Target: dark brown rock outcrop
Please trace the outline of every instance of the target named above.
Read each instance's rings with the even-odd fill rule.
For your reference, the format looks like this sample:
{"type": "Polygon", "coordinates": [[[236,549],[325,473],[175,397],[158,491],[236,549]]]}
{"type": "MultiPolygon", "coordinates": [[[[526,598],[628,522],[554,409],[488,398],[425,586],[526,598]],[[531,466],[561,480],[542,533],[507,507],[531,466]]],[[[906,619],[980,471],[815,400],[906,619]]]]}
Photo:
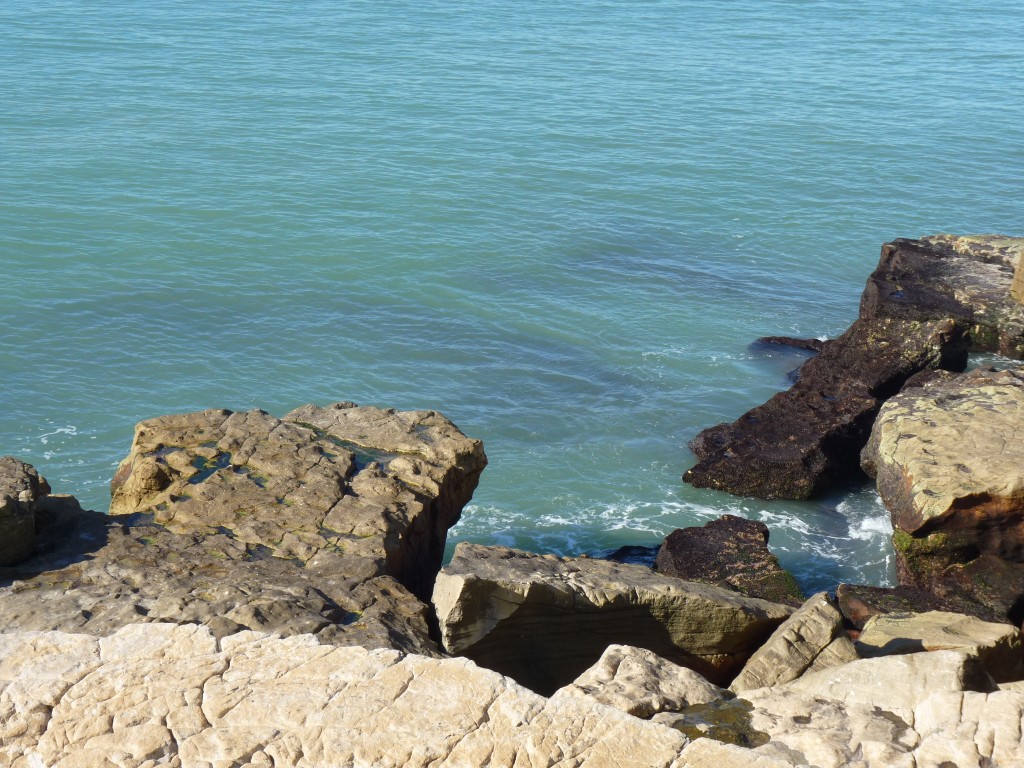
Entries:
{"type": "Polygon", "coordinates": [[[943,235],[917,240],[897,240],[883,246],[881,259],[862,296],[859,318],[843,335],[825,344],[819,355],[803,364],[796,384],[731,423],[704,430],[690,444],[699,461],[683,478],[693,485],[764,498],[809,498],[857,471],[858,457],[879,407],[918,371],[933,369],[964,370],[968,349],[995,351],[1015,357],[1024,356],[1024,306],[1010,296],[1010,285],[1024,245],[1024,239],[994,236],[967,238],[943,235]]]}
{"type": "Polygon", "coordinates": [[[675,530],[667,536],[657,554],[655,567],[658,572],[686,580],[703,582],[734,590],[751,597],[798,606],[804,602],[804,597],[791,574],[782,568],[776,556],[768,550],[769,531],[766,524],[732,515],[725,515],[702,526],[675,530]]]}

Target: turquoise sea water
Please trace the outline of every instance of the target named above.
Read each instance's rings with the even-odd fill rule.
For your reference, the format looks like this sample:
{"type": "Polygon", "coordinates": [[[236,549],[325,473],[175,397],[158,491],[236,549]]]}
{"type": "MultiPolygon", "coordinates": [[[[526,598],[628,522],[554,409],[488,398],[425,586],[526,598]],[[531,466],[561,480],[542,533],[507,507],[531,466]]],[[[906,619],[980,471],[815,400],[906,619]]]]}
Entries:
{"type": "Polygon", "coordinates": [[[440,410],[484,443],[492,463],[453,537],[571,554],[655,541],[671,530],[731,512],[768,521],[774,549],[808,588],[889,578],[887,517],[870,488],[855,486],[816,503],[761,502],[683,486],[678,477],[692,459],[685,445],[701,428],[733,418],[782,387],[799,357],[754,351],[747,344],[762,334],[834,335],[848,326],[882,241],[943,231],[1024,233],[1024,7],[1015,2],[679,1],[453,2],[61,2],[6,0],[0,7],[0,261],[5,291],[0,311],[0,450],[36,464],[58,492],[76,493],[91,508],[106,509],[109,480],[140,418],[208,407],[263,408],[279,415],[302,403],[338,401],[440,410]]]}

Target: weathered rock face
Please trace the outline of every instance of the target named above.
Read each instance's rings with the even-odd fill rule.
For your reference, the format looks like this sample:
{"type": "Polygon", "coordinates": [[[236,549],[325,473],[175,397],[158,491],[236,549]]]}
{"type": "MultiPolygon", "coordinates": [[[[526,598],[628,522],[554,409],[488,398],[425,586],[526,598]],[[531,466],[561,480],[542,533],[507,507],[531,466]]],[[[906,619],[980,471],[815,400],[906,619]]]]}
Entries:
{"type": "Polygon", "coordinates": [[[769,530],[763,523],[731,515],[725,515],[701,527],[678,529],[668,535],[657,554],[655,567],[658,572],[686,580],[699,581],[738,591],[748,596],[793,605],[801,604],[804,598],[792,575],[782,568],[777,557],[768,550],[769,530]]]}
{"type": "Polygon", "coordinates": [[[203,627],[150,624],[129,626],[106,638],[51,632],[0,635],[0,763],[11,768],[32,768],[38,765],[84,768],[107,766],[229,766],[320,768],[327,766],[522,766],[584,765],[594,768],[683,766],[678,757],[687,740],[679,733],[584,699],[547,700],[463,659],[433,659],[386,650],[326,647],[309,636],[282,638],[247,632],[217,642],[203,627]]]}
{"type": "Polygon", "coordinates": [[[12,565],[31,556],[35,538],[35,507],[37,499],[51,491],[46,480],[40,477],[34,468],[10,456],[0,457],[0,566],[12,565]]]}
{"type": "Polygon", "coordinates": [[[985,553],[1018,562],[1024,561],[1024,420],[1024,373],[979,369],[952,379],[938,379],[907,389],[883,407],[863,454],[862,463],[867,472],[876,477],[880,495],[892,514],[901,583],[928,585],[950,564],[967,562],[985,553]]]}
{"type": "Polygon", "coordinates": [[[649,719],[657,713],[678,711],[691,706],[724,700],[728,692],[709,682],[692,670],[671,663],[648,650],[624,645],[610,645],[595,665],[588,669],[570,685],[559,689],[552,698],[568,697],[589,698],[643,719],[649,719]]]}
{"type": "Polygon", "coordinates": [[[859,319],[840,337],[825,344],[820,354],[802,366],[797,384],[731,423],[702,431],[690,444],[699,461],[683,478],[694,485],[765,498],[807,498],[857,471],[858,452],[865,442],[880,405],[917,372],[930,369],[964,370],[968,349],[996,351],[1014,357],[1024,357],[1024,305],[1010,297],[1010,285],[1024,245],[1024,239],[987,236],[965,238],[943,235],[914,241],[901,239],[883,246],[881,259],[862,296],[859,319]]]}
{"type": "Polygon", "coordinates": [[[819,593],[809,600],[774,632],[765,644],[754,653],[729,688],[737,692],[789,682],[805,674],[856,660],[858,655],[852,642],[844,632],[842,616],[825,593],[819,593]]]}
{"type": "Polygon", "coordinates": [[[1018,680],[1024,677],[1024,648],[1020,631],[1006,624],[986,622],[976,618],[954,613],[933,611],[919,614],[879,614],[867,621],[859,638],[857,648],[860,654],[865,657],[943,650],[959,650],[979,658],[996,683],[1018,680]]]}
{"type": "Polygon", "coordinates": [[[105,635],[130,622],[145,621],[204,623],[219,637],[248,629],[294,634],[315,633],[322,642],[438,653],[429,635],[425,605],[409,590],[425,590],[440,564],[444,535],[471,494],[485,461],[479,442],[468,439],[442,417],[432,412],[400,413],[342,405],[324,409],[308,406],[289,416],[311,427],[256,411],[240,415],[218,410],[141,422],[131,455],[123,462],[114,483],[114,516],[83,512],[75,504],[49,505],[40,519],[41,544],[35,557],[0,571],[0,609],[6,629],[70,629],[105,635]]]}
{"type": "Polygon", "coordinates": [[[964,368],[967,348],[962,328],[949,321],[924,322],[881,319],[857,322],[845,334],[825,344],[822,352],[802,365],[796,384],[732,422],[704,430],[689,444],[699,462],[684,474],[684,480],[698,487],[709,487],[737,494],[769,498],[809,498],[857,471],[857,458],[881,403],[912,375],[925,368],[964,368]]]}
{"type": "Polygon", "coordinates": [[[1011,286],[1024,249],[1024,238],[995,235],[960,236],[941,234],[916,240],[899,239],[883,247],[879,266],[869,279],[861,301],[861,316],[872,316],[917,319],[948,318],[967,326],[972,350],[997,352],[1012,358],[1024,358],[1024,307],[1011,296],[1011,286]]]}
{"type": "Polygon", "coordinates": [[[715,683],[726,682],[792,609],[707,585],[655,574],[649,568],[590,559],[543,556],[500,547],[484,547],[463,542],[457,546],[452,562],[438,574],[433,597],[445,649],[508,675],[535,691],[548,693],[570,682],[597,661],[610,643],[643,647],[675,663],[696,670],[715,683]]]}
{"type": "MultiPolygon", "coordinates": [[[[584,766],[588,768],[782,768],[813,765],[822,768],[875,768],[978,765],[1009,766],[1024,763],[1024,693],[996,688],[967,654],[945,651],[865,660],[805,676],[790,684],[747,691],[741,698],[688,705],[680,716],[664,711],[650,723],[584,696],[560,694],[548,700],[464,659],[433,659],[392,650],[326,646],[309,635],[284,638],[246,631],[217,641],[204,626],[152,624],[126,626],[106,638],[58,632],[0,633],[0,763],[11,768],[98,768],[112,765],[134,768],[246,765],[254,768],[350,766],[584,766]],[[693,733],[691,741],[662,721],[693,733]]],[[[661,677],[667,667],[659,662],[653,674],[661,677]]]]}
{"type": "Polygon", "coordinates": [[[966,653],[954,651],[935,651],[857,660],[838,666],[806,674],[786,685],[786,689],[810,695],[830,698],[846,703],[855,703],[884,709],[904,717],[910,714],[919,703],[935,692],[953,692],[966,691],[989,692],[997,690],[997,686],[988,674],[981,660],[966,653]]]}
{"type": "MultiPolygon", "coordinates": [[[[1024,742],[1021,735],[1021,718],[1024,713],[1024,694],[1008,692],[983,692],[956,690],[921,690],[906,700],[913,706],[894,711],[884,706],[838,700],[820,693],[808,694],[785,688],[761,689],[744,694],[751,706],[747,728],[766,735],[771,740],[747,754],[778,760],[782,765],[827,768],[939,768],[943,766],[1015,766],[1024,762],[1024,742]]],[[[890,684],[897,687],[906,683],[902,679],[893,679],[890,684]]],[[[701,740],[686,749],[684,755],[688,757],[701,740]]],[[[936,682],[957,687],[956,680],[936,682]]]]}
{"type": "Polygon", "coordinates": [[[260,410],[243,413],[212,411],[153,419],[139,424],[130,454],[122,463],[112,483],[111,513],[148,513],[172,532],[224,531],[251,550],[307,561],[321,551],[344,553],[349,557],[364,559],[376,569],[393,576],[423,598],[429,597],[433,574],[440,567],[446,532],[457,520],[486,463],[481,444],[462,435],[448,420],[435,412],[399,412],[340,403],[324,409],[309,404],[279,420],[260,410]]]}

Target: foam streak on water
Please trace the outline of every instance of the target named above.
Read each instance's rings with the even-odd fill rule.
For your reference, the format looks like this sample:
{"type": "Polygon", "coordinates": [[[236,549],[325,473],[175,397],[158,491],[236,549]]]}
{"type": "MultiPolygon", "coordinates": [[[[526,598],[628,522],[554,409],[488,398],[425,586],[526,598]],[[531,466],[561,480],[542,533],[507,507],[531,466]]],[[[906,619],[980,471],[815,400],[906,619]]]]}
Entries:
{"type": "Polygon", "coordinates": [[[861,287],[884,240],[939,231],[1020,233],[1024,216],[1024,10],[1019,3],[704,1],[517,3],[308,2],[303,4],[7,0],[0,7],[0,251],[5,290],[0,312],[0,450],[36,464],[56,488],[105,508],[109,478],[129,445],[134,420],[205,407],[264,408],[280,414],[304,402],[353,401],[404,408],[437,408],[485,443],[492,463],[456,536],[573,553],[653,540],[672,529],[730,511],[767,520],[779,555],[810,585],[843,578],[883,581],[888,573],[883,515],[870,491],[812,504],[752,502],[684,487],[677,478],[692,458],[684,444],[703,427],[734,417],[787,384],[786,371],[800,361],[747,348],[759,334],[836,335],[853,319],[861,287]]]}

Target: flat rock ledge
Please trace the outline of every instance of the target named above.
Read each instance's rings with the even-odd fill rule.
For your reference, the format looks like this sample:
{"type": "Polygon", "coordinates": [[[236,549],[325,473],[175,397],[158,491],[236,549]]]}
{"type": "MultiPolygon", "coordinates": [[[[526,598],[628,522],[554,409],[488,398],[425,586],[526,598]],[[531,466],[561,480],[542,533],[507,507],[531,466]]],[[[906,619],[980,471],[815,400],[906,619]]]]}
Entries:
{"type": "Polygon", "coordinates": [[[41,494],[34,501],[36,537],[31,557],[0,569],[0,612],[4,630],[66,630],[105,635],[138,621],[206,624],[218,638],[247,630],[274,631],[285,635],[315,633],[321,642],[439,654],[430,636],[426,602],[441,561],[446,533],[469,499],[486,462],[480,442],[466,437],[445,418],[433,411],[400,412],[341,403],[325,408],[305,406],[280,419],[258,410],[245,413],[215,410],[148,420],[138,424],[132,449],[113,479],[112,515],[83,511],[72,498],[41,494]]]}
{"type": "Polygon", "coordinates": [[[127,626],[107,638],[51,631],[0,634],[0,763],[8,768],[156,768],[224,768],[232,765],[253,768],[333,768],[337,766],[569,766],[674,767],[688,764],[679,757],[688,740],[680,733],[585,699],[548,700],[464,659],[435,659],[392,651],[323,645],[309,635],[284,638],[246,631],[218,641],[202,626],[148,624],[127,626]]]}
{"type": "Polygon", "coordinates": [[[936,369],[963,371],[969,350],[992,351],[1015,358],[1024,357],[1024,305],[1010,293],[1024,248],[1024,237],[939,235],[915,240],[900,239],[883,245],[880,261],[862,294],[859,317],[843,335],[824,344],[820,353],[802,366],[796,384],[732,422],[705,429],[689,445],[699,461],[683,475],[692,485],[763,498],[810,498],[857,473],[859,456],[880,406],[917,372],[936,369]]]}
{"type": "Polygon", "coordinates": [[[444,649],[507,675],[531,689],[546,694],[566,684],[599,659],[609,645],[622,644],[646,648],[671,661],[696,671],[715,684],[727,684],[746,660],[791,612],[791,608],[709,585],[656,574],[649,568],[586,558],[563,558],[462,542],[457,546],[452,560],[438,575],[433,596],[444,649]]]}
{"type": "Polygon", "coordinates": [[[283,638],[249,630],[218,640],[203,626],[149,623],[129,625],[106,637],[50,631],[0,633],[0,764],[12,768],[194,768],[479,767],[540,768],[939,768],[950,765],[1007,768],[1024,763],[1024,692],[998,689],[967,653],[939,651],[861,660],[802,676],[788,684],[750,690],[735,698],[665,660],[634,649],[617,648],[567,690],[548,699],[466,659],[437,659],[391,650],[327,646],[308,634],[283,638]],[[618,709],[633,706],[637,697],[646,700],[643,720],[618,709]]]}

